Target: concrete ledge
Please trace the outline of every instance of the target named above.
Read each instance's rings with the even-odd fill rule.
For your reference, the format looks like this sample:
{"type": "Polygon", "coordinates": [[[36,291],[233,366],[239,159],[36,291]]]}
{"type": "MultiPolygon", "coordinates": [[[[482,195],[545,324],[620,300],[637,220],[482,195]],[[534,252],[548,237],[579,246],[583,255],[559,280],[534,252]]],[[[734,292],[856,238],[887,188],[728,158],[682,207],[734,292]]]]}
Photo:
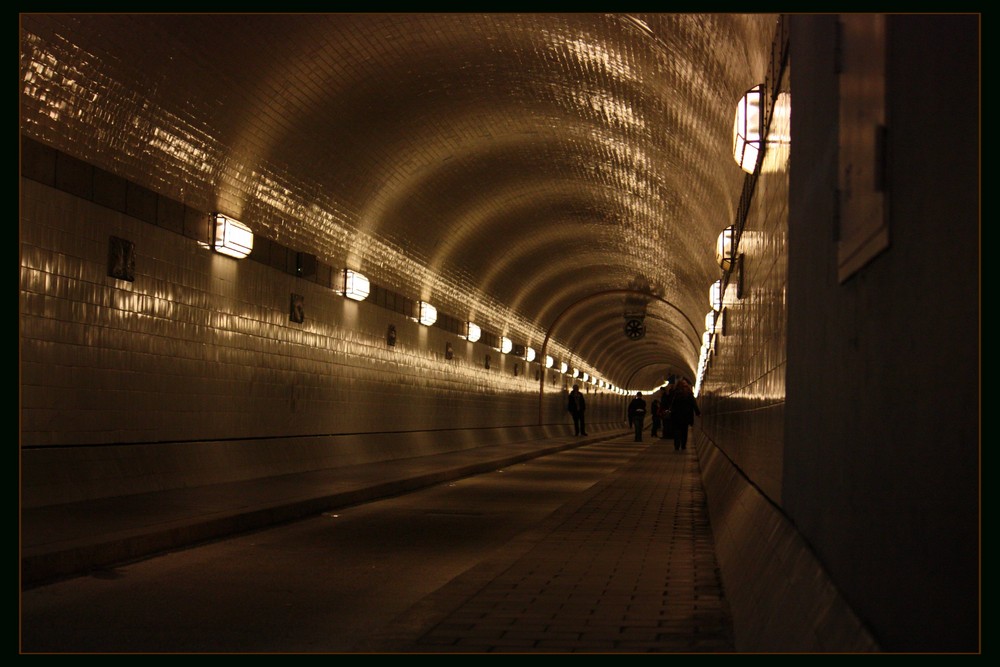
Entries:
{"type": "Polygon", "coordinates": [[[621,435],[623,429],[594,426],[588,438],[567,437],[563,427],[561,437],[532,439],[456,449],[432,455],[400,458],[229,482],[101,498],[21,509],[21,586],[25,589],[68,577],[211,540],[321,514],[326,511],[396,495],[467,476],[483,473],[541,456],[621,435]]]}
{"type": "Polygon", "coordinates": [[[733,619],[736,650],[743,652],[800,652],[819,653],[842,652],[879,652],[880,648],[870,633],[841,596],[819,561],[788,519],[755,487],[750,483],[725,455],[701,434],[696,434],[697,448],[719,564],[733,619]]]}
{"type": "MultiPolygon", "coordinates": [[[[570,435],[573,426],[555,425],[287,437],[216,441],[117,444],[71,447],[40,447],[21,450],[21,507],[31,508],[198,486],[229,483],[261,478],[442,453],[486,446],[570,435]]],[[[622,425],[593,424],[593,432],[622,425]]]]}

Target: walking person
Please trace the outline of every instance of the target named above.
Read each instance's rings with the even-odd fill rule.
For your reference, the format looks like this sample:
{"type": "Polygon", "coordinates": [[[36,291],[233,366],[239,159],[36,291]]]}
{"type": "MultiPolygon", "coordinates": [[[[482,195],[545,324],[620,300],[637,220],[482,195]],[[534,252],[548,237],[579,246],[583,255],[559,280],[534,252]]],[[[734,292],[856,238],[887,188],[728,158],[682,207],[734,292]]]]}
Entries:
{"type": "Polygon", "coordinates": [[[568,404],[567,408],[572,417],[574,425],[574,431],[576,436],[586,436],[585,419],[585,399],[579,388],[579,384],[574,384],[573,388],[568,397],[568,404]]]}
{"type": "Polygon", "coordinates": [[[651,429],[650,437],[656,438],[661,426],[660,402],[659,400],[654,398],[650,405],[651,429]]]}
{"type": "Polygon", "coordinates": [[[672,432],[670,416],[670,407],[672,392],[675,384],[670,384],[668,389],[664,389],[661,393],[659,401],[659,414],[661,422],[661,439],[665,440],[672,439],[672,432]]]}
{"type": "Polygon", "coordinates": [[[642,434],[646,410],[646,403],[642,396],[642,392],[637,392],[635,397],[631,402],[628,408],[628,420],[630,426],[634,426],[635,432],[635,442],[642,442],[642,434]]]}
{"type": "Polygon", "coordinates": [[[675,450],[685,450],[687,446],[689,426],[693,425],[695,415],[700,416],[700,411],[691,386],[687,379],[680,379],[674,391],[670,406],[671,416],[670,420],[673,433],[675,450]]]}

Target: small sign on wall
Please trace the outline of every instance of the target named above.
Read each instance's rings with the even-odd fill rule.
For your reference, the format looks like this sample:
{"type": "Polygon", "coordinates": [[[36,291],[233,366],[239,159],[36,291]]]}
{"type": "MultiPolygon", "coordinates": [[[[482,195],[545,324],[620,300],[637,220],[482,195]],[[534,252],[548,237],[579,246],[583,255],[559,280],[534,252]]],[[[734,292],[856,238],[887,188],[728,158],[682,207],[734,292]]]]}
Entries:
{"type": "Polygon", "coordinates": [[[392,324],[388,325],[386,340],[388,346],[394,346],[396,343],[396,339],[397,335],[395,326],[392,324]]]}
{"type": "Polygon", "coordinates": [[[451,360],[454,356],[452,344],[450,342],[446,342],[445,351],[445,355],[446,359],[451,360]]]}
{"type": "Polygon", "coordinates": [[[289,317],[292,322],[301,323],[304,321],[304,300],[303,296],[292,293],[290,300],[290,313],[289,317]]]}
{"type": "Polygon", "coordinates": [[[134,243],[124,239],[112,236],[109,240],[108,267],[108,275],[114,278],[124,280],[131,282],[134,281],[135,257],[134,243]]]}

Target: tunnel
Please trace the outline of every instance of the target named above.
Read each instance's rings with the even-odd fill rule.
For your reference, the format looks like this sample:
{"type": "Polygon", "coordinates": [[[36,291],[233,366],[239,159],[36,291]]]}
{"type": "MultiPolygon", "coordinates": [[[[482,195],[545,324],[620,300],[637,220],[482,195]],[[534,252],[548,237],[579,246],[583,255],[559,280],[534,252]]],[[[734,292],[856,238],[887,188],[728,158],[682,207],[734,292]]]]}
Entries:
{"type": "Polygon", "coordinates": [[[20,13],[19,18],[19,539],[21,596],[90,571],[324,511],[319,501],[143,537],[143,508],[175,490],[247,488],[360,466],[387,472],[401,462],[488,451],[582,445],[565,406],[574,386],[585,396],[588,440],[631,442],[631,403],[687,382],[699,405],[686,455],[701,486],[737,653],[978,653],[981,646],[981,17],[974,13],[934,14],[511,12],[163,13],[20,13]],[[85,528],[99,510],[116,518],[106,531],[85,528]]]}

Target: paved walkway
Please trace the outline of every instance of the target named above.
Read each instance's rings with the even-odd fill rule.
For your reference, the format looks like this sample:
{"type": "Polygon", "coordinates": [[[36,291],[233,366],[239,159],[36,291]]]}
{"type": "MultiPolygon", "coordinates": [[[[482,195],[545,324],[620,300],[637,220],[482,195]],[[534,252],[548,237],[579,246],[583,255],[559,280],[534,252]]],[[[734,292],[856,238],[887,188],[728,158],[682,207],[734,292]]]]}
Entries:
{"type": "Polygon", "coordinates": [[[533,530],[521,535],[492,560],[480,565],[418,604],[391,626],[358,647],[363,652],[486,652],[554,653],[733,652],[731,618],[723,592],[695,452],[675,452],[669,442],[653,441],[632,463],[559,510],[533,530]]]}
{"type": "MultiPolygon", "coordinates": [[[[723,593],[695,451],[674,451],[671,442],[648,438],[634,459],[516,538],[489,558],[427,597],[355,648],[358,653],[553,653],[733,652],[733,634],[728,606],[723,593]]],[[[634,446],[631,433],[608,432],[584,438],[554,438],[249,482],[188,489],[23,511],[21,517],[22,588],[256,528],[315,515],[332,508],[363,502],[502,467],[591,442],[608,441],[634,446]]]]}

